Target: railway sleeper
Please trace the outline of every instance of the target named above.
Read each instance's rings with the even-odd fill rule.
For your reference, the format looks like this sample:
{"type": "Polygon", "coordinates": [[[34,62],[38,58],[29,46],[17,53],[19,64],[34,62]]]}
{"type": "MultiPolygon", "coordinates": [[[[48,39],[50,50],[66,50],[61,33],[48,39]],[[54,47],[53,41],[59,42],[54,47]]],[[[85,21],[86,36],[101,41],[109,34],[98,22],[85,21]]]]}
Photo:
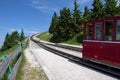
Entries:
{"type": "Polygon", "coordinates": [[[107,76],[109,72],[109,76],[111,73],[112,76],[117,77],[120,79],[120,70],[115,68],[111,68],[113,67],[109,68],[109,66],[104,65],[100,64],[87,60],[85,60],[81,58],[68,54],[61,51],[56,50],[49,47],[48,47],[42,43],[37,43],[38,45],[47,50],[61,56],[73,61],[81,64],[85,66],[86,67],[88,67],[92,69],[95,69],[101,72],[102,70],[103,73],[107,73],[107,76]]]}

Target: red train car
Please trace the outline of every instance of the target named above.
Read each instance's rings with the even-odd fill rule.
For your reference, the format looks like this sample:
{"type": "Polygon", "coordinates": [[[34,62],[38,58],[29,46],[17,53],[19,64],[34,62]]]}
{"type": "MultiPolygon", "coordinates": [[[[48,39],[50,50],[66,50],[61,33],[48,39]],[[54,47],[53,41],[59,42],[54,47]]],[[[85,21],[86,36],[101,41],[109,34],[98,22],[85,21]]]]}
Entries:
{"type": "Polygon", "coordinates": [[[106,18],[98,20],[95,20],[84,22],[84,28],[83,45],[83,58],[85,59],[94,61],[100,63],[114,67],[119,68],[120,68],[120,16],[115,16],[117,17],[106,18]]]}

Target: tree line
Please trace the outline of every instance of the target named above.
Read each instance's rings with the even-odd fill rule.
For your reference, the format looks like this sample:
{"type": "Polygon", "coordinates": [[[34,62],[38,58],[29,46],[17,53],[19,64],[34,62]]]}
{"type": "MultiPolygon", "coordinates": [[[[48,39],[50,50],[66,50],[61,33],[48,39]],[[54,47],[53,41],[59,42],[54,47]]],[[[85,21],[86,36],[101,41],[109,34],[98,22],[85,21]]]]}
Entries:
{"type": "Polygon", "coordinates": [[[19,35],[18,31],[13,31],[11,34],[7,33],[2,47],[0,50],[1,52],[11,48],[19,43],[17,42],[20,41],[21,41],[25,39],[25,37],[23,29],[22,29],[20,34],[19,35]]]}
{"type": "Polygon", "coordinates": [[[120,15],[120,3],[117,2],[120,0],[93,0],[92,7],[94,8],[90,9],[86,6],[85,5],[84,12],[80,12],[82,11],[78,8],[81,6],[77,3],[77,0],[74,0],[74,10],[71,11],[69,8],[64,7],[64,8],[60,10],[60,15],[58,16],[55,11],[52,17],[52,19],[49,29],[49,33],[53,35],[53,38],[52,36],[51,41],[55,42],[59,42],[63,41],[68,40],[74,36],[78,34],[82,34],[79,36],[82,36],[83,30],[83,21],[87,21],[90,20],[103,18],[107,17],[118,16],[120,15]]]}

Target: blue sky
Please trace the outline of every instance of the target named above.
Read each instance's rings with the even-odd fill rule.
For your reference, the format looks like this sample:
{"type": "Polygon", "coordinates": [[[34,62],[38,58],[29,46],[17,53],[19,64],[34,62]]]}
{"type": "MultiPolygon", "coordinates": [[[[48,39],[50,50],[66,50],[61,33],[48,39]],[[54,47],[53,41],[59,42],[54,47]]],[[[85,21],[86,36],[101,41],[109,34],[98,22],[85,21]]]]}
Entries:
{"type": "MultiPolygon", "coordinates": [[[[50,25],[53,12],[56,11],[59,15],[59,10],[63,8],[64,7],[70,8],[71,10],[72,11],[74,7],[73,4],[74,0],[58,0],[60,1],[56,0],[0,0],[0,46],[1,46],[4,40],[4,38],[7,32],[10,33],[13,31],[18,30],[20,32],[23,27],[25,34],[25,35],[29,35],[40,32],[44,32],[48,30],[49,29],[49,25],[50,25]]],[[[88,6],[89,8],[93,7],[91,5],[93,1],[94,0],[78,0],[78,2],[80,5],[79,9],[83,12],[84,10],[84,6],[88,6]]]]}

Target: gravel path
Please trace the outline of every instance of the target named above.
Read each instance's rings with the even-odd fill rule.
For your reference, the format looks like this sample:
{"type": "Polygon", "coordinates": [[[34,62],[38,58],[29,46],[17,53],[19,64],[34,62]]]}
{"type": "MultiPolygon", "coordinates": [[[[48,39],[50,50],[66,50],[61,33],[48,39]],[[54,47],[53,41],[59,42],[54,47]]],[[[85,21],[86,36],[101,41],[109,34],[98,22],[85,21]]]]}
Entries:
{"type": "Polygon", "coordinates": [[[119,80],[112,77],[99,72],[95,70],[93,70],[89,68],[83,66],[79,64],[77,64],[69,60],[54,54],[43,49],[38,46],[33,42],[31,40],[30,45],[31,43],[30,47],[31,51],[38,60],[42,67],[49,79],[50,80],[119,80]]]}
{"type": "MultiPolygon", "coordinates": [[[[48,80],[48,79],[44,73],[43,69],[41,67],[40,63],[39,63],[34,55],[31,50],[35,48],[36,47],[29,46],[29,48],[25,49],[24,53],[25,53],[26,60],[25,64],[23,68],[23,72],[24,72],[22,80],[48,80]]],[[[39,48],[39,47],[38,46],[38,48],[39,48]]]]}

